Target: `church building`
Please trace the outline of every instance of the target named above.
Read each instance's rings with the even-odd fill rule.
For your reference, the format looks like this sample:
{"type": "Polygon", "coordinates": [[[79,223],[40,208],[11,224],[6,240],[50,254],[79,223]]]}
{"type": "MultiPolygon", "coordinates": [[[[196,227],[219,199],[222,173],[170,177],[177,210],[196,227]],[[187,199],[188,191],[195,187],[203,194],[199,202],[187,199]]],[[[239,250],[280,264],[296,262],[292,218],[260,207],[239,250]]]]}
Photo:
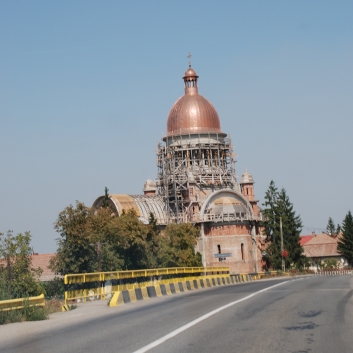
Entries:
{"type": "MultiPolygon", "coordinates": [[[[118,215],[125,209],[134,209],[142,222],[147,223],[151,211],[161,227],[171,223],[191,223],[200,228],[200,236],[195,250],[201,253],[204,266],[229,266],[231,273],[247,273],[260,271],[262,263],[260,227],[259,223],[262,219],[254,192],[254,181],[252,176],[247,170],[238,183],[235,173],[233,146],[230,138],[222,131],[219,117],[215,108],[208,100],[198,93],[198,76],[190,64],[183,77],[185,94],[176,101],[169,113],[166,126],[166,134],[157,148],[157,179],[145,181],[142,195],[109,194],[111,206],[118,215]]],[[[101,196],[94,202],[93,207],[99,208],[105,196],[101,196]]]]}

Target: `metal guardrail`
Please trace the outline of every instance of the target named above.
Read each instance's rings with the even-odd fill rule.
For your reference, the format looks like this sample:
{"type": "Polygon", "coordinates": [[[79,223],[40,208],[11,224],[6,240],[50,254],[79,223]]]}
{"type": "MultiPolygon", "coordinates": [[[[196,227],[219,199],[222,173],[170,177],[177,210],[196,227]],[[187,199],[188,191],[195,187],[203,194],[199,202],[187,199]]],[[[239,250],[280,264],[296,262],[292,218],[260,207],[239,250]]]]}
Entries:
{"type": "Polygon", "coordinates": [[[80,299],[86,302],[87,298],[104,299],[113,292],[145,287],[152,284],[166,283],[169,279],[177,277],[180,279],[187,278],[196,278],[199,276],[205,276],[222,275],[229,276],[229,267],[179,267],[175,268],[148,269],[144,270],[121,271],[64,275],[65,293],[64,299],[66,304],[70,301],[80,299]],[[91,284],[100,284],[100,285],[87,288],[76,288],[76,285],[84,287],[91,284]],[[131,283],[123,283],[124,280],[129,282],[131,283]]]}
{"type": "Polygon", "coordinates": [[[0,301],[0,311],[5,311],[22,309],[25,307],[25,303],[27,302],[29,306],[35,306],[44,307],[45,305],[45,300],[44,293],[40,295],[35,297],[23,298],[8,300],[6,300],[0,301]]]}
{"type": "Polygon", "coordinates": [[[332,269],[328,270],[318,270],[316,273],[316,275],[330,276],[345,275],[351,275],[353,274],[353,270],[342,270],[344,269],[337,270],[332,269]]]}
{"type": "Polygon", "coordinates": [[[288,272],[274,271],[268,271],[264,272],[260,272],[245,274],[240,274],[238,275],[243,276],[248,275],[252,277],[252,279],[260,279],[269,277],[284,276],[289,276],[289,274],[288,272]]]}
{"type": "Polygon", "coordinates": [[[184,274],[188,274],[205,272],[210,273],[210,272],[214,273],[225,272],[229,273],[229,267],[176,267],[174,268],[168,268],[152,269],[140,270],[124,271],[104,272],[88,273],[80,274],[69,274],[64,276],[64,284],[84,283],[91,282],[113,280],[133,278],[144,277],[160,276],[165,275],[184,274]]]}

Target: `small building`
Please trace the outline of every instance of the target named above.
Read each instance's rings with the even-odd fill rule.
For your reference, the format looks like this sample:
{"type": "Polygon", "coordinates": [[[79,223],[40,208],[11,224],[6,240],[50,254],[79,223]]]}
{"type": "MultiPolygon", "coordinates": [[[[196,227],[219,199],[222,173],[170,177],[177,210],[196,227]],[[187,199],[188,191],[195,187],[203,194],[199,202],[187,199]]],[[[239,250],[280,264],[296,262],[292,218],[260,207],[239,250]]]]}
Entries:
{"type": "Polygon", "coordinates": [[[341,266],[345,265],[346,261],[341,254],[337,251],[337,244],[339,237],[334,238],[330,236],[325,233],[319,234],[314,233],[310,236],[301,236],[301,244],[304,250],[304,255],[310,259],[312,263],[312,269],[316,271],[316,270],[321,268],[323,262],[329,259],[332,259],[340,262],[341,266]]]}

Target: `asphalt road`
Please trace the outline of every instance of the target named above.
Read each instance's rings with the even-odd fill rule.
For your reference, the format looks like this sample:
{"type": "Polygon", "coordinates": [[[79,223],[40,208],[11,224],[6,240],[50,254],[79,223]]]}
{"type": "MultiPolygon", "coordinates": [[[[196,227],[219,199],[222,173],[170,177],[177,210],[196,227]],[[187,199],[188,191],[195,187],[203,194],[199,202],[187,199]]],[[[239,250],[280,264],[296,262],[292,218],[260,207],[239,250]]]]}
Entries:
{"type": "Polygon", "coordinates": [[[290,352],[294,353],[305,352],[353,352],[353,276],[338,276],[336,277],[310,277],[252,282],[239,285],[217,287],[138,302],[110,309],[104,302],[87,303],[68,313],[59,313],[52,315],[50,320],[39,322],[28,322],[0,326],[0,352],[12,353],[67,352],[170,352],[290,352]]]}

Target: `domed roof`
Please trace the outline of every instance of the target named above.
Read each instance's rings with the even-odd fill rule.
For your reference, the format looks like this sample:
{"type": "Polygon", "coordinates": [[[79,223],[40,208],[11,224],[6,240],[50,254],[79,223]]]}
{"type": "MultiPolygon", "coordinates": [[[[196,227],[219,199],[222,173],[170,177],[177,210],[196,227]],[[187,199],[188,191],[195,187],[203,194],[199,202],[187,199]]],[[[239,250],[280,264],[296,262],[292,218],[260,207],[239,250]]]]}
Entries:
{"type": "Polygon", "coordinates": [[[156,186],[155,182],[150,179],[147,179],[145,183],[144,182],[144,186],[143,191],[154,191],[156,190],[156,186]]]}
{"type": "Polygon", "coordinates": [[[172,107],[168,116],[167,125],[167,136],[183,134],[202,133],[222,133],[220,125],[220,120],[217,112],[213,105],[205,98],[198,94],[197,80],[198,76],[190,66],[183,77],[185,85],[185,95],[179,98],[172,107]]]}
{"type": "Polygon", "coordinates": [[[254,183],[254,180],[252,174],[247,171],[246,172],[242,174],[241,184],[252,183],[254,183]]]}
{"type": "Polygon", "coordinates": [[[185,71],[184,77],[183,77],[184,79],[188,77],[194,77],[198,78],[199,76],[198,77],[194,69],[190,67],[185,71]]]}

